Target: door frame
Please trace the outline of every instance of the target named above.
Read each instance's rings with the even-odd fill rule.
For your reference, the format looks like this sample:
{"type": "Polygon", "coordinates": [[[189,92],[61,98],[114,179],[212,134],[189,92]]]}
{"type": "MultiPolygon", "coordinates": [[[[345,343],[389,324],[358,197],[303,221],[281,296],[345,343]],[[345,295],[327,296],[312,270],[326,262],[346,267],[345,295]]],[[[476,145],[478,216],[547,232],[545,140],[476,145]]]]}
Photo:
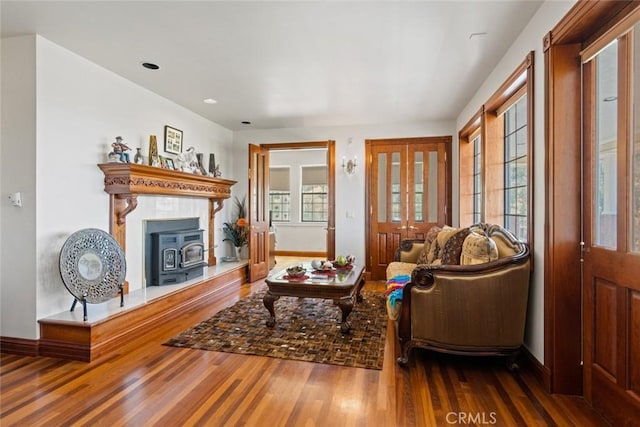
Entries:
{"type": "Polygon", "coordinates": [[[544,365],[539,373],[548,391],[554,393],[583,395],[582,342],[583,335],[582,324],[582,223],[580,194],[582,189],[581,86],[581,63],[577,59],[582,48],[606,32],[639,5],[635,1],[605,2],[578,1],[550,32],[543,37],[543,47],[545,62],[545,206],[544,297],[544,365]]]}
{"type": "MultiPolygon", "coordinates": [[[[327,259],[335,259],[335,164],[335,140],[326,140],[324,141],[292,142],[270,143],[260,144],[260,147],[269,151],[290,150],[302,149],[323,148],[327,148],[327,160],[328,208],[327,231],[327,238],[326,245],[327,259]]],[[[267,168],[270,166],[267,163],[267,168]]]]}
{"type": "Polygon", "coordinates": [[[452,163],[451,159],[452,141],[452,136],[433,136],[419,137],[397,138],[365,139],[365,204],[364,208],[365,228],[365,257],[366,263],[365,280],[371,280],[371,266],[372,258],[370,241],[371,235],[371,216],[374,208],[371,204],[371,200],[370,189],[372,177],[372,165],[373,161],[372,154],[372,147],[376,145],[393,144],[428,143],[443,143],[446,145],[445,152],[445,169],[446,203],[445,210],[446,222],[451,222],[452,218],[452,163]]]}

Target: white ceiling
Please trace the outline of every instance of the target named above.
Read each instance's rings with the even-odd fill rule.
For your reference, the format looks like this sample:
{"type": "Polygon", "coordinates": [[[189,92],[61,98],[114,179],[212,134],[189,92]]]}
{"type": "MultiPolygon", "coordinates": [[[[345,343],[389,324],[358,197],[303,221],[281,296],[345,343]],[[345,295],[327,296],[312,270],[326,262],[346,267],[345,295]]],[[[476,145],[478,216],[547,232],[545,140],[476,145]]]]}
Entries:
{"type": "Polygon", "coordinates": [[[2,37],[36,33],[231,130],[362,124],[455,119],[538,8],[542,1],[350,1],[226,2],[204,1],[98,1],[42,2],[1,0],[2,37]],[[158,63],[160,70],[152,71],[140,67],[142,62],[158,63]],[[203,98],[215,98],[219,103],[212,105],[203,104],[203,98]],[[473,33],[488,33],[483,36],[469,37],[473,33]],[[240,121],[251,121],[252,125],[242,125],[240,121]]]}

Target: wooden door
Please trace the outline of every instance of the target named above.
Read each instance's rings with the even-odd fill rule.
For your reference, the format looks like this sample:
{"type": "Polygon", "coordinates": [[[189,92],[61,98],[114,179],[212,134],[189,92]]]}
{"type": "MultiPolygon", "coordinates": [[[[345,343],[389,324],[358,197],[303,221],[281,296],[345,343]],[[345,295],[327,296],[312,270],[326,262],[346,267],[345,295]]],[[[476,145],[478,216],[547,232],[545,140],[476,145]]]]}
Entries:
{"type": "Polygon", "coordinates": [[[250,229],[249,236],[249,281],[252,282],[266,277],[269,270],[269,215],[267,194],[268,184],[268,150],[262,148],[256,145],[250,144],[249,147],[249,214],[250,229]]]}
{"type": "MultiPolygon", "coordinates": [[[[633,77],[633,62],[632,39],[635,29],[601,49],[584,63],[583,97],[584,101],[584,163],[585,179],[583,184],[584,206],[584,268],[583,272],[584,350],[584,396],[615,425],[636,425],[640,417],[640,128],[638,107],[640,98],[639,72],[633,77]]],[[[636,57],[640,57],[640,51],[636,46],[636,57]]]]}
{"type": "Polygon", "coordinates": [[[428,230],[434,225],[447,223],[448,186],[447,181],[447,142],[441,138],[413,138],[388,140],[367,141],[367,156],[370,160],[368,175],[369,214],[367,256],[371,280],[385,280],[386,267],[392,261],[401,241],[408,238],[424,238],[428,230]]]}
{"type": "Polygon", "coordinates": [[[327,146],[326,160],[328,177],[327,176],[328,192],[327,196],[328,200],[328,209],[327,228],[326,243],[327,259],[333,260],[336,256],[335,249],[335,140],[330,140],[326,142],[327,146]]]}

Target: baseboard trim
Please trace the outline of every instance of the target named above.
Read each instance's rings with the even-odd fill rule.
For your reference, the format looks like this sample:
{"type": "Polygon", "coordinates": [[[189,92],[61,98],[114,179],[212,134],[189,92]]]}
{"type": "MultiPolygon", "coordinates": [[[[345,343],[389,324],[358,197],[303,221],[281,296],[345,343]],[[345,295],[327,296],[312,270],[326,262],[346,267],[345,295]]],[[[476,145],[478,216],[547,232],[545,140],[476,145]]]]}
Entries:
{"type": "Polygon", "coordinates": [[[535,379],[549,392],[550,388],[551,378],[551,374],[549,369],[537,360],[537,359],[529,350],[529,349],[523,346],[521,353],[521,360],[523,365],[528,371],[532,373],[535,379]]]}
{"type": "Polygon", "coordinates": [[[9,337],[0,337],[0,352],[5,353],[23,356],[35,357],[39,355],[39,340],[35,339],[29,339],[9,337]]]}
{"type": "Polygon", "coordinates": [[[294,256],[303,257],[316,257],[322,259],[326,259],[328,253],[324,252],[319,252],[297,251],[279,251],[277,250],[273,253],[277,256],[289,256],[296,257],[294,256]]]}

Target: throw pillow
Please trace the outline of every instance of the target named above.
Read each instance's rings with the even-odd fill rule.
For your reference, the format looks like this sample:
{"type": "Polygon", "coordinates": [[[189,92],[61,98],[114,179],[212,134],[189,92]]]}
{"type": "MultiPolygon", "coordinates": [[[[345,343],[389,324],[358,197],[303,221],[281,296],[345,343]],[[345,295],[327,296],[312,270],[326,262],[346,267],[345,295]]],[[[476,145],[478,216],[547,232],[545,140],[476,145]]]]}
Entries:
{"type": "Polygon", "coordinates": [[[461,229],[448,239],[442,251],[441,259],[443,265],[460,265],[460,255],[461,257],[463,243],[470,232],[469,227],[461,229]]]}
{"type": "Polygon", "coordinates": [[[447,241],[458,229],[448,226],[444,226],[441,231],[439,231],[437,236],[435,240],[432,244],[427,258],[428,264],[432,264],[436,259],[440,259],[442,250],[447,241]]]}
{"type": "Polygon", "coordinates": [[[498,251],[496,243],[482,230],[473,230],[467,237],[463,244],[460,264],[465,265],[472,265],[486,263],[498,259],[498,251]]]}
{"type": "Polygon", "coordinates": [[[427,233],[425,239],[423,248],[417,259],[416,264],[420,265],[424,265],[429,263],[428,258],[429,253],[434,242],[438,234],[442,229],[438,226],[433,226],[427,233]]]}

